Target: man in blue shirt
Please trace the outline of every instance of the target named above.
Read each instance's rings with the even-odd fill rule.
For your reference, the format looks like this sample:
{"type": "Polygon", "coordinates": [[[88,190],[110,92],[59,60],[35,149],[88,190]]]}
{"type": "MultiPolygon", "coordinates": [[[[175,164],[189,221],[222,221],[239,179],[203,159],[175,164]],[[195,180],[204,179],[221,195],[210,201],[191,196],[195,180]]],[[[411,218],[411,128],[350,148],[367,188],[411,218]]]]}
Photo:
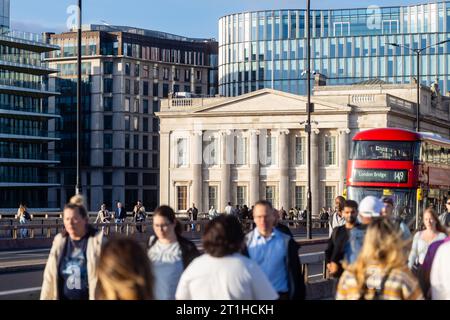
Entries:
{"type": "Polygon", "coordinates": [[[300,267],[300,262],[298,254],[298,245],[290,236],[281,232],[274,227],[275,221],[274,210],[271,203],[262,199],[256,203],[253,210],[253,217],[256,228],[246,236],[246,253],[252,260],[256,261],[266,275],[270,280],[273,287],[279,293],[280,299],[304,299],[305,295],[305,290],[304,277],[301,272],[300,267]]]}

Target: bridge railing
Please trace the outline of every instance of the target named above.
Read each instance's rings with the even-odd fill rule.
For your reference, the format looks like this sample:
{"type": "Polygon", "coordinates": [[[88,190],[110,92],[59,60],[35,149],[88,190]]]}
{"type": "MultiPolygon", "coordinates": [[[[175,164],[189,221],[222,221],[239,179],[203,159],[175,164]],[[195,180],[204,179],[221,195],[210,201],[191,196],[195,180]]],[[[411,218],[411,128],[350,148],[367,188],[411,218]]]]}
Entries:
{"type": "MultiPolygon", "coordinates": [[[[64,225],[62,219],[58,218],[49,218],[45,219],[33,219],[25,224],[21,224],[15,219],[7,219],[0,220],[0,239],[38,238],[51,238],[64,229],[64,225]]],[[[103,230],[106,235],[117,233],[118,234],[131,235],[135,233],[142,233],[137,229],[141,229],[143,233],[153,233],[152,219],[151,218],[144,222],[126,221],[122,223],[117,223],[113,221],[106,223],[92,223],[95,218],[89,218],[93,226],[103,230]]],[[[209,220],[205,219],[196,221],[183,220],[179,220],[185,235],[191,238],[199,237],[203,232],[209,220]]],[[[291,232],[296,233],[302,232],[306,225],[306,221],[294,220],[282,220],[281,222],[290,228],[291,232]]],[[[253,220],[242,220],[241,222],[244,232],[249,232],[254,228],[254,224],[253,220]]],[[[323,220],[313,220],[313,230],[323,229],[327,227],[327,222],[323,220]]],[[[128,220],[133,219],[129,217],[128,220]]]]}

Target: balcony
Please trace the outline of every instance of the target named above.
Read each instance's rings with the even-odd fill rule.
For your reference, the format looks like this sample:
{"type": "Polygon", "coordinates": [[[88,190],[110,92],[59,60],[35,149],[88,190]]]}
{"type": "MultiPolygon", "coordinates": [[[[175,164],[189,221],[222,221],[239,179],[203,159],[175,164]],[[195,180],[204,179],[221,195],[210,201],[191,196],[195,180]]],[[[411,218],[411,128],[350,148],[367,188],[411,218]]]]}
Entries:
{"type": "Polygon", "coordinates": [[[59,134],[55,132],[50,132],[46,130],[31,130],[27,128],[16,127],[2,126],[0,129],[0,140],[7,141],[60,141],[59,134]]]}
{"type": "Polygon", "coordinates": [[[2,93],[22,95],[31,96],[39,98],[46,98],[52,96],[60,95],[60,93],[53,91],[49,91],[48,86],[42,83],[38,83],[11,79],[0,79],[0,92],[2,93]]]}
{"type": "Polygon", "coordinates": [[[24,164],[40,164],[45,165],[60,164],[60,156],[56,154],[42,153],[35,153],[15,152],[11,152],[7,150],[3,150],[5,151],[0,151],[0,164],[9,164],[13,163],[17,165],[24,164]]]}
{"type": "Polygon", "coordinates": [[[2,54],[0,57],[0,69],[8,70],[23,73],[37,75],[46,75],[59,72],[57,70],[48,68],[45,63],[41,62],[41,60],[37,58],[32,58],[24,56],[18,55],[14,55],[2,54]]]}
{"type": "Polygon", "coordinates": [[[20,31],[14,30],[10,30],[5,33],[0,35],[0,44],[7,46],[15,47],[27,50],[38,53],[50,52],[55,50],[59,50],[58,46],[45,43],[43,38],[41,34],[20,31]]]}
{"type": "Polygon", "coordinates": [[[9,117],[23,119],[40,119],[45,120],[43,119],[62,118],[56,111],[49,112],[47,108],[42,106],[36,107],[23,107],[7,104],[0,104],[0,116],[4,115],[9,117]]]}

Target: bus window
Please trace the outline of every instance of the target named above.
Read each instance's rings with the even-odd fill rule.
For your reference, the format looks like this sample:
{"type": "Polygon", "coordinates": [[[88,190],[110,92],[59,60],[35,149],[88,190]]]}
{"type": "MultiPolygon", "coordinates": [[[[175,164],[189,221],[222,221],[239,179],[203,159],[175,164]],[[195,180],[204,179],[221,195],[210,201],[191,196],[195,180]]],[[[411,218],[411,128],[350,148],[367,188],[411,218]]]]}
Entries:
{"type": "Polygon", "coordinates": [[[414,153],[417,143],[410,141],[354,141],[353,144],[351,156],[351,160],[392,160],[409,161],[413,160],[414,153]]]}

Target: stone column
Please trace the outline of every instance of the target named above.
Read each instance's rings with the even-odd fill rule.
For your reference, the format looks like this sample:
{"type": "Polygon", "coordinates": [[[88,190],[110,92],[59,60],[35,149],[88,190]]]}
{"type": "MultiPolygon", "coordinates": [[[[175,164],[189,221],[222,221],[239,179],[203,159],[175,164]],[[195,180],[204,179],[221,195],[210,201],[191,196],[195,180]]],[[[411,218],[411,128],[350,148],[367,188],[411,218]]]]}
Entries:
{"type": "Polygon", "coordinates": [[[191,89],[191,93],[195,93],[195,69],[193,66],[190,71],[191,73],[190,83],[191,89]]]}
{"type": "Polygon", "coordinates": [[[280,161],[279,166],[280,172],[279,177],[280,175],[279,188],[279,197],[280,201],[279,206],[284,208],[284,210],[288,211],[290,207],[289,206],[289,171],[288,173],[289,165],[289,129],[284,129],[279,131],[280,134],[279,139],[279,157],[280,161]]]}
{"type": "Polygon", "coordinates": [[[319,213],[320,209],[319,210],[320,189],[319,154],[319,142],[320,138],[319,133],[320,133],[318,129],[314,129],[316,130],[312,130],[311,137],[311,181],[312,203],[312,218],[316,217],[319,213]]]}
{"type": "Polygon", "coordinates": [[[220,161],[221,174],[220,203],[218,204],[218,208],[219,212],[225,212],[225,208],[228,202],[231,202],[231,188],[230,159],[229,154],[233,151],[231,141],[231,130],[227,130],[225,131],[221,131],[221,163],[220,161]]]}
{"type": "Polygon", "coordinates": [[[349,153],[348,134],[350,133],[350,129],[347,128],[339,130],[339,168],[340,176],[339,189],[339,193],[341,196],[344,192],[344,188],[345,184],[344,183],[346,179],[347,167],[347,161],[349,157],[349,153]]]}
{"type": "Polygon", "coordinates": [[[248,206],[250,207],[256,203],[260,198],[260,166],[259,159],[258,140],[259,130],[250,130],[250,169],[249,198],[249,202],[248,206]]]}
{"type": "MultiPolygon", "coordinates": [[[[203,193],[202,187],[203,183],[202,168],[202,147],[203,133],[201,130],[197,130],[192,133],[191,138],[191,151],[192,149],[191,156],[192,182],[192,191],[193,193],[191,198],[193,203],[195,204],[200,213],[204,211],[203,204],[203,193]]],[[[192,203],[188,206],[191,207],[192,203]]]]}
{"type": "Polygon", "coordinates": [[[169,205],[171,184],[170,177],[170,153],[173,149],[170,145],[170,132],[161,132],[160,135],[160,186],[160,205],[169,205]]]}

